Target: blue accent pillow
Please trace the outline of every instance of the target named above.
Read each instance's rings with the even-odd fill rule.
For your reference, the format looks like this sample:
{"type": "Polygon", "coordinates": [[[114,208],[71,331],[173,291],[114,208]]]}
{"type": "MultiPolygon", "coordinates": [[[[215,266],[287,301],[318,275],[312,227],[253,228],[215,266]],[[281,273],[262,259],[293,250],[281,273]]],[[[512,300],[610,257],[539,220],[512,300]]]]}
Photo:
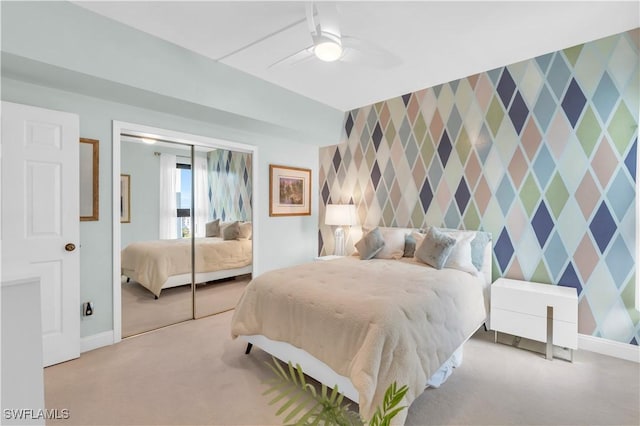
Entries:
{"type": "Polygon", "coordinates": [[[358,251],[361,260],[368,260],[372,258],[383,249],[385,243],[380,231],[377,227],[372,230],[364,235],[363,238],[356,243],[355,246],[358,251]]]}
{"type": "Polygon", "coordinates": [[[416,246],[416,241],[415,237],[410,234],[406,234],[405,237],[405,241],[403,257],[414,257],[416,246]]]}
{"type": "Polygon", "coordinates": [[[491,234],[487,232],[477,231],[475,238],[471,242],[471,259],[472,263],[476,268],[479,272],[481,270],[484,262],[484,251],[486,246],[491,240],[491,234]]]}
{"type": "Polygon", "coordinates": [[[419,247],[416,248],[415,256],[418,260],[431,266],[437,269],[442,269],[444,266],[448,257],[456,243],[456,239],[445,234],[432,225],[428,230],[426,235],[419,247]]]}

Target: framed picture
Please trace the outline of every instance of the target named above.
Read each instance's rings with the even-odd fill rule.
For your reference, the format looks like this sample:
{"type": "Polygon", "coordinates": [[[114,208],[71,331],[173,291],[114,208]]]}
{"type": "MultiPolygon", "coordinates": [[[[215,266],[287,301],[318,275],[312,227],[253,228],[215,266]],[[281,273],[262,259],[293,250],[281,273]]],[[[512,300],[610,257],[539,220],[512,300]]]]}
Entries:
{"type": "Polygon", "coordinates": [[[270,165],[270,199],[269,216],[302,216],[311,214],[311,169],[306,169],[274,165],[270,165]]]}
{"type": "Polygon", "coordinates": [[[80,221],[99,221],[99,141],[94,139],[80,138],[79,158],[80,160],[79,170],[80,174],[80,192],[79,196],[80,204],[80,221]]]}
{"type": "Polygon", "coordinates": [[[120,199],[121,203],[120,212],[120,223],[131,223],[130,206],[130,175],[126,174],[121,174],[120,185],[120,199]]]}

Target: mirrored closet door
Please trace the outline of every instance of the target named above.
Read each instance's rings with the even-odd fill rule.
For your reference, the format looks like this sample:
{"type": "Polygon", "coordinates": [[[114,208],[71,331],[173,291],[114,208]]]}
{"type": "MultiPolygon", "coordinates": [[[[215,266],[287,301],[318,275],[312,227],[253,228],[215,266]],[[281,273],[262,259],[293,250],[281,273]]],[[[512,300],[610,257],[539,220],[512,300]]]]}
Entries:
{"type": "Polygon", "coordinates": [[[121,136],[121,263],[122,336],[127,337],[193,318],[192,261],[192,220],[191,216],[192,196],[192,146],[182,144],[121,136]]]}
{"type": "Polygon", "coordinates": [[[196,148],[195,157],[195,180],[194,185],[196,236],[195,252],[196,274],[195,307],[195,317],[198,318],[230,310],[234,308],[251,276],[252,266],[252,154],[222,149],[210,149],[202,153],[196,148]]]}
{"type": "Polygon", "coordinates": [[[205,146],[143,138],[131,135],[121,135],[121,263],[122,337],[127,337],[191,319],[207,316],[233,309],[251,277],[253,260],[252,209],[252,153],[232,151],[205,146]]]}

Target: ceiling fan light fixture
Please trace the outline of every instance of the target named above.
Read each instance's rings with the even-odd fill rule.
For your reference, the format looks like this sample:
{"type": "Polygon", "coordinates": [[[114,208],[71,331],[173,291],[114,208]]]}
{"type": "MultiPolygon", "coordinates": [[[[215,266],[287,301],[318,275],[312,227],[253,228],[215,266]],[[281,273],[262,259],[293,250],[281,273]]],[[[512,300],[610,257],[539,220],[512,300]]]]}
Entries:
{"type": "Polygon", "coordinates": [[[334,41],[330,40],[326,40],[319,43],[315,45],[314,49],[314,53],[318,59],[327,62],[332,62],[338,60],[342,55],[343,51],[342,46],[338,43],[334,41]]]}

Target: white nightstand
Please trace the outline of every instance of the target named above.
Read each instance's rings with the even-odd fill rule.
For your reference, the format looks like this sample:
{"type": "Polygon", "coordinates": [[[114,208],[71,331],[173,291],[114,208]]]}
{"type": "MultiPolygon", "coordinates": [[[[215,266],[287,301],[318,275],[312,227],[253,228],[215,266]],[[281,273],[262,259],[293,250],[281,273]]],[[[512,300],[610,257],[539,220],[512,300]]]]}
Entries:
{"type": "Polygon", "coordinates": [[[521,281],[503,278],[499,278],[491,285],[491,301],[490,324],[495,333],[495,338],[497,342],[499,332],[507,333],[512,335],[546,343],[546,358],[551,360],[553,356],[553,345],[559,346],[570,349],[570,360],[573,361],[573,350],[577,348],[577,320],[578,300],[575,288],[521,281]]]}
{"type": "Polygon", "coordinates": [[[315,258],[314,260],[317,261],[326,261],[338,259],[345,257],[346,256],[332,255],[327,255],[323,256],[320,256],[315,258]]]}

